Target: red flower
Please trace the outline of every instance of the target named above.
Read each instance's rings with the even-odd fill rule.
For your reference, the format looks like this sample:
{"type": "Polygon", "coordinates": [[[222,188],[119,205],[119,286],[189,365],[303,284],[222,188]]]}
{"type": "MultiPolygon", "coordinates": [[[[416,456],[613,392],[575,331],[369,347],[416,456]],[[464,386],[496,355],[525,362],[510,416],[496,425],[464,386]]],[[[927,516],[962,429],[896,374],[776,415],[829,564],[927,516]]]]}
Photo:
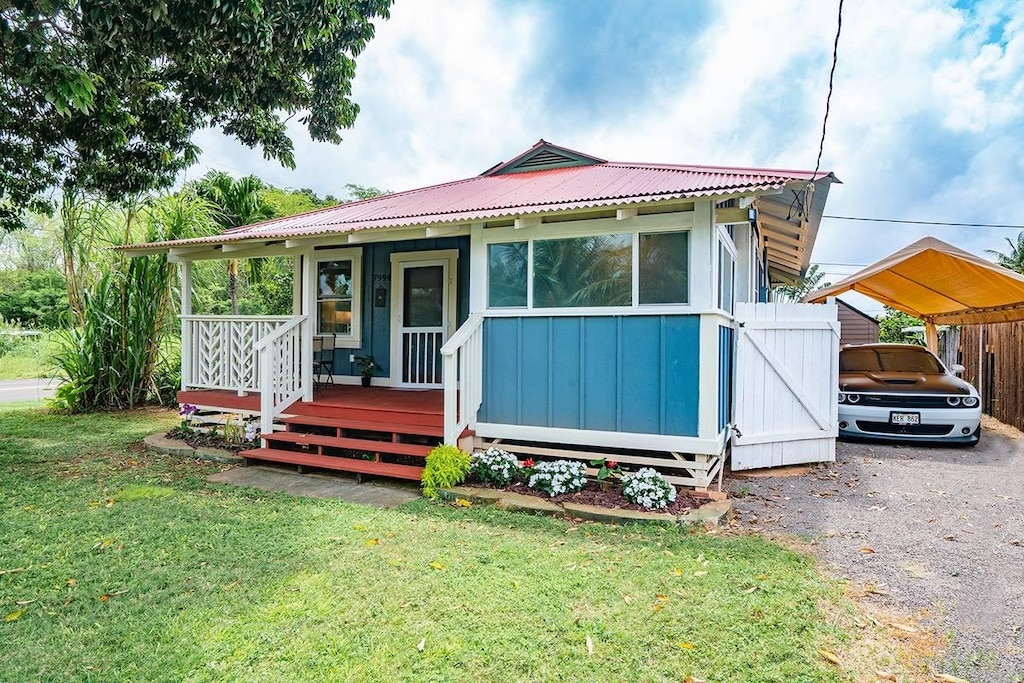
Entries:
{"type": "Polygon", "coordinates": [[[527,469],[533,468],[535,465],[535,461],[532,459],[525,459],[522,466],[527,469]]]}
{"type": "Polygon", "coordinates": [[[608,469],[612,469],[612,470],[616,469],[619,466],[617,461],[611,460],[606,460],[605,465],[608,469]]]}

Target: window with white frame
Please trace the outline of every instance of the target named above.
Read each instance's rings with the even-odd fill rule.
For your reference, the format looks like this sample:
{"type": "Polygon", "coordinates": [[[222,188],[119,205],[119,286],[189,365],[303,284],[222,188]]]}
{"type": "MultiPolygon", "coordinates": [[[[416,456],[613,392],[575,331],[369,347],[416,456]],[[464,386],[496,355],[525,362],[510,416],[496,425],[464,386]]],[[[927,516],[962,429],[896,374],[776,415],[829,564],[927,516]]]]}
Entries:
{"type": "Polygon", "coordinates": [[[718,269],[718,307],[731,314],[735,308],[735,255],[723,240],[719,240],[718,269]]]}
{"type": "Polygon", "coordinates": [[[335,337],[335,346],[359,347],[360,332],[361,250],[346,249],[314,252],[314,264],[316,303],[316,335],[331,335],[335,337]]]}
{"type": "Polygon", "coordinates": [[[487,249],[488,267],[488,308],[535,308],[628,307],[638,305],[669,304],[684,305],[689,302],[689,231],[660,231],[619,233],[561,238],[549,238],[489,244],[487,249]]]}

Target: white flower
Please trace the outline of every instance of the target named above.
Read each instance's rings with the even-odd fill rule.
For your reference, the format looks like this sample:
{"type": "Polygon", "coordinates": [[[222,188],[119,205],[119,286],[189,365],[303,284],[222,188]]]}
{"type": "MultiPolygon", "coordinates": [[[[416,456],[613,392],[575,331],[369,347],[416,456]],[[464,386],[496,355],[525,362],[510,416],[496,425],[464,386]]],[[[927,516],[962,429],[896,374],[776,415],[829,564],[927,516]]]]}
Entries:
{"type": "Polygon", "coordinates": [[[622,493],[625,498],[647,509],[658,509],[666,507],[676,500],[677,494],[675,487],[668,483],[661,474],[651,468],[642,468],[637,473],[623,476],[622,483],[622,493]]]}
{"type": "Polygon", "coordinates": [[[561,460],[552,462],[537,462],[528,483],[531,488],[548,493],[551,497],[567,493],[577,492],[582,489],[586,482],[586,465],[578,461],[561,460]]]}
{"type": "Polygon", "coordinates": [[[259,425],[255,422],[250,422],[245,424],[244,437],[246,441],[254,441],[260,433],[260,429],[259,425]]]}

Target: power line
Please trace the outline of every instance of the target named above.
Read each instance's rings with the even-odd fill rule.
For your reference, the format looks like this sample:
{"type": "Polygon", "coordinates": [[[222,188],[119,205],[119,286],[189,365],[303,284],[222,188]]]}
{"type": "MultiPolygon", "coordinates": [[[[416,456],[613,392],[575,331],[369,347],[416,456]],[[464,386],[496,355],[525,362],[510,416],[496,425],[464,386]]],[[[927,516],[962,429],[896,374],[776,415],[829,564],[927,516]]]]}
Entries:
{"type": "Polygon", "coordinates": [[[822,130],[816,164],[812,178],[816,177],[817,173],[820,168],[826,134],[827,123],[830,110],[830,103],[833,92],[834,77],[837,65],[838,57],[838,48],[842,24],[842,16],[843,0],[839,0],[838,6],[837,29],[834,41],[832,63],[829,78],[828,91],[826,99],[825,113],[823,119],[822,130]]]}
{"type": "Polygon", "coordinates": [[[956,227],[969,227],[1003,229],[1015,229],[1024,230],[1024,224],[1000,224],[978,223],[948,222],[895,219],[830,215],[823,215],[822,218],[827,218],[837,220],[843,220],[869,222],[892,223],[922,225],[956,227]]]}

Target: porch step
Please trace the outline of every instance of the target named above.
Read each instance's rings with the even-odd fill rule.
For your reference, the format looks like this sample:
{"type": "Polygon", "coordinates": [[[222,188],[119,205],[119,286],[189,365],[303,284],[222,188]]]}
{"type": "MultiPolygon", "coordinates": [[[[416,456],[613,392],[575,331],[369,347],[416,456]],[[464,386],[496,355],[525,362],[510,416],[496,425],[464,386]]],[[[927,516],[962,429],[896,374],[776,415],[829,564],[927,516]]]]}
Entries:
{"type": "Polygon", "coordinates": [[[299,446],[314,447],[320,452],[322,448],[326,447],[368,452],[376,454],[385,453],[389,454],[424,457],[431,451],[431,446],[365,439],[326,436],[322,435],[286,431],[261,435],[263,439],[270,443],[288,443],[299,446]]]}
{"type": "Polygon", "coordinates": [[[301,466],[351,472],[361,474],[375,475],[419,481],[424,468],[415,466],[340,457],[327,456],[269,448],[261,448],[240,452],[247,464],[252,461],[276,462],[301,466]]]}
{"type": "Polygon", "coordinates": [[[421,424],[402,422],[394,422],[374,421],[350,418],[313,416],[309,415],[292,415],[281,420],[287,425],[288,431],[297,432],[304,425],[375,432],[387,434],[398,434],[437,437],[441,438],[445,435],[443,425],[421,424]]]}
{"type": "Polygon", "coordinates": [[[339,419],[378,423],[393,423],[405,425],[423,425],[443,428],[444,420],[443,412],[432,412],[412,410],[397,410],[381,408],[346,406],[341,406],[315,402],[309,403],[296,402],[285,411],[292,417],[308,417],[339,419]]]}

